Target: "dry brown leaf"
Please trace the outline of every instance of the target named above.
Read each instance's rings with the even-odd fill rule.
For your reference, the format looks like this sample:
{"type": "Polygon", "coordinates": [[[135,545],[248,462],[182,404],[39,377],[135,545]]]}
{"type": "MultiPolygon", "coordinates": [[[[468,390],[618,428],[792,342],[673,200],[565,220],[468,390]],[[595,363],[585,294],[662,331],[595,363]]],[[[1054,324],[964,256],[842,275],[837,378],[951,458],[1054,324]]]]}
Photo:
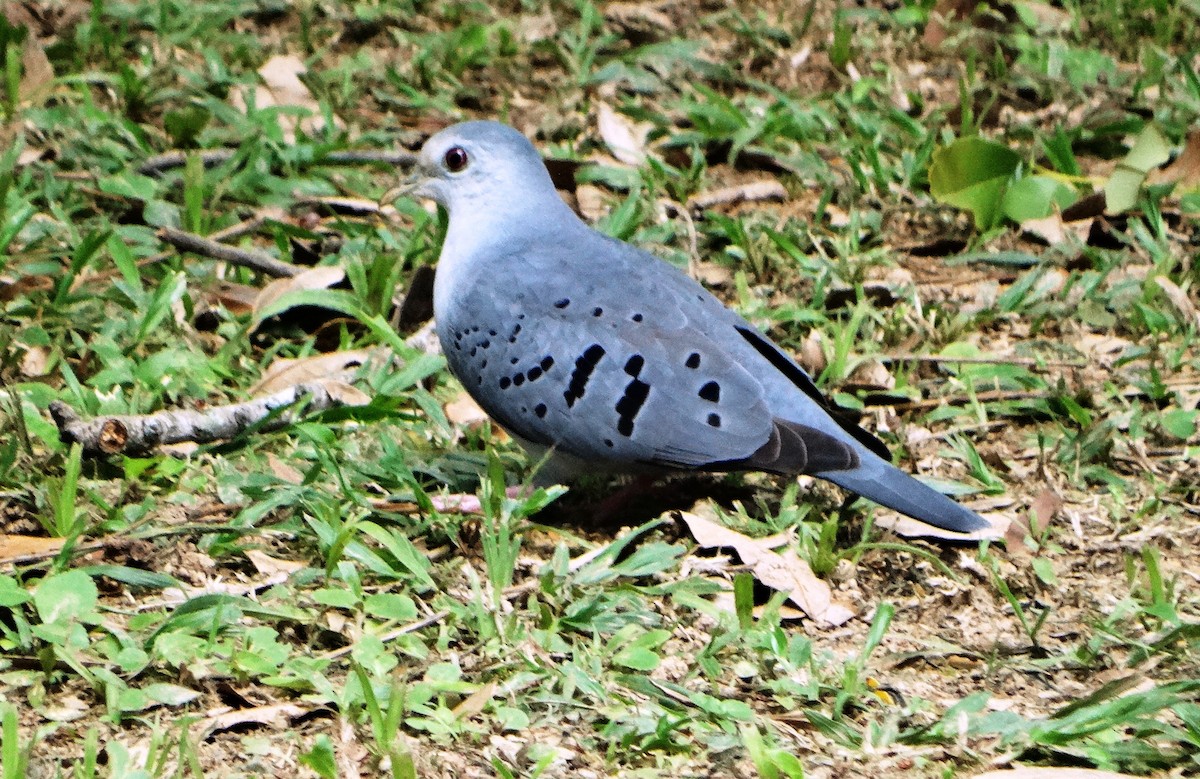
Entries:
{"type": "Polygon", "coordinates": [[[211,290],[206,290],[202,293],[204,302],[211,306],[215,304],[222,306],[231,313],[237,315],[249,314],[253,312],[255,302],[261,293],[260,288],[249,285],[232,282],[224,280],[218,280],[211,290]]]}
{"type": "Polygon", "coordinates": [[[1029,514],[1029,527],[1039,533],[1046,528],[1062,508],[1064,502],[1061,496],[1051,487],[1047,486],[1031,504],[1029,514]]]}
{"type": "Polygon", "coordinates": [[[1186,323],[1200,327],[1200,314],[1185,290],[1181,288],[1173,281],[1167,277],[1159,275],[1152,280],[1163,292],[1169,301],[1186,323]]]}
{"type": "Polygon", "coordinates": [[[813,328],[802,342],[798,356],[798,360],[802,368],[812,376],[818,376],[824,371],[828,364],[823,345],[823,339],[819,330],[813,328]]]}
{"type": "Polygon", "coordinates": [[[688,206],[693,210],[706,210],[719,205],[729,206],[747,202],[781,202],[787,199],[787,190],[775,179],[767,179],[698,193],[688,200],[688,206]]]}
{"type": "Polygon", "coordinates": [[[283,358],[275,360],[267,369],[260,381],[249,390],[249,396],[269,395],[295,385],[332,378],[341,378],[346,376],[348,371],[380,357],[382,353],[372,350],[361,349],[355,350],[334,352],[296,359],[283,358]]]}
{"type": "Polygon", "coordinates": [[[29,31],[23,46],[22,55],[23,74],[19,86],[19,94],[22,102],[37,102],[48,93],[55,79],[53,68],[40,42],[33,32],[29,31]]]}
{"type": "Polygon", "coordinates": [[[1136,779],[1132,775],[1095,769],[1063,767],[1024,767],[1015,769],[991,771],[977,775],[974,779],[1136,779]]]}
{"type": "Polygon", "coordinates": [[[1060,213],[1054,213],[1043,218],[1026,220],[1019,225],[1024,231],[1052,246],[1056,246],[1071,241],[1085,244],[1094,222],[1094,218],[1072,221],[1065,221],[1060,213]]]}
{"type": "Polygon", "coordinates": [[[64,540],[60,538],[50,538],[21,535],[0,534],[0,564],[14,563],[29,559],[44,558],[45,556],[57,554],[62,548],[64,540]]]}
{"type": "Polygon", "coordinates": [[[984,518],[990,526],[971,533],[958,533],[933,526],[890,510],[880,510],[876,512],[875,524],[903,537],[933,538],[964,541],[995,540],[1003,538],[1013,519],[1004,515],[992,513],[984,518]]]}
{"type": "Polygon", "coordinates": [[[646,157],[645,142],[649,129],[649,125],[641,125],[618,113],[608,104],[601,102],[598,106],[597,122],[599,134],[612,155],[618,160],[626,165],[637,166],[642,164],[646,157]]]}
{"type": "Polygon", "coordinates": [[[1164,184],[1175,183],[1179,185],[1177,191],[1185,191],[1200,188],[1200,130],[1193,130],[1188,134],[1184,147],[1178,157],[1165,167],[1150,172],[1146,181],[1151,184],[1164,184]]]}
{"type": "Polygon", "coordinates": [[[361,406],[368,405],[371,401],[371,397],[351,384],[334,378],[330,378],[319,381],[331,398],[343,406],[361,406]]]}
{"type": "Polygon", "coordinates": [[[873,391],[890,390],[895,388],[895,378],[880,360],[873,358],[868,358],[863,360],[852,370],[845,383],[853,388],[873,391]]]}
{"type": "MultiPolygon", "coordinates": [[[[255,91],[255,106],[260,109],[272,107],[298,107],[310,112],[309,116],[280,115],[279,120],[286,142],[295,142],[296,131],[299,128],[310,134],[322,128],[324,123],[319,104],[300,77],[307,72],[301,58],[294,55],[276,55],[268,60],[258,71],[263,83],[255,91]]],[[[230,93],[231,104],[243,113],[248,106],[243,88],[235,87],[230,93]]]]}
{"type": "Polygon", "coordinates": [[[259,550],[253,549],[247,549],[244,553],[251,563],[260,574],[270,577],[281,576],[282,580],[286,580],[287,576],[308,566],[305,562],[286,560],[273,557],[259,550]]]}
{"type": "Polygon", "coordinates": [[[635,29],[650,29],[657,30],[663,36],[669,35],[676,28],[671,18],[660,10],[661,3],[628,2],[607,3],[604,7],[604,14],[607,18],[615,21],[625,27],[635,29]]]}
{"type": "Polygon", "coordinates": [[[202,740],[215,733],[224,731],[236,726],[248,724],[273,725],[278,728],[287,727],[291,720],[302,716],[310,710],[293,703],[281,703],[261,706],[246,709],[228,710],[211,715],[199,722],[202,740]]]}
{"type": "Polygon", "coordinates": [[[45,375],[49,359],[49,350],[41,346],[36,346],[28,349],[22,357],[19,368],[21,374],[28,378],[32,378],[45,375]]]}
{"type": "Polygon", "coordinates": [[[710,288],[715,287],[731,287],[734,282],[734,273],[728,266],[709,261],[695,262],[693,268],[693,276],[710,288]]]}
{"type": "Polygon", "coordinates": [[[254,301],[253,309],[254,317],[258,320],[264,311],[273,305],[286,294],[295,292],[327,289],[341,282],[345,277],[345,270],[336,266],[318,266],[301,272],[294,276],[276,279],[265,286],[254,301]]]}
{"type": "Polygon", "coordinates": [[[302,483],[304,479],[303,475],[300,471],[284,461],[273,453],[267,453],[267,460],[268,466],[274,475],[281,480],[294,485],[298,485],[302,483]]]}
{"type": "Polygon", "coordinates": [[[482,712],[496,692],[497,686],[496,682],[489,682],[484,684],[462,701],[452,710],[454,715],[461,720],[472,717],[482,712]]]}
{"type": "Polygon", "coordinates": [[[461,391],[456,398],[445,405],[444,411],[448,420],[457,427],[468,429],[477,428],[488,420],[488,415],[468,393],[461,391]]]}
{"type": "Polygon", "coordinates": [[[587,184],[581,184],[576,187],[575,196],[579,212],[587,222],[595,222],[607,213],[606,197],[603,190],[595,185],[587,184]]]}
{"type": "Polygon", "coordinates": [[[751,570],[756,579],[769,587],[787,593],[790,599],[814,620],[833,626],[843,624],[854,616],[854,611],[834,601],[829,586],[817,577],[806,562],[790,547],[779,553],[774,549],[787,543],[787,539],[781,536],[753,539],[695,514],[682,511],[681,516],[698,544],[707,548],[733,548],[751,570]]]}

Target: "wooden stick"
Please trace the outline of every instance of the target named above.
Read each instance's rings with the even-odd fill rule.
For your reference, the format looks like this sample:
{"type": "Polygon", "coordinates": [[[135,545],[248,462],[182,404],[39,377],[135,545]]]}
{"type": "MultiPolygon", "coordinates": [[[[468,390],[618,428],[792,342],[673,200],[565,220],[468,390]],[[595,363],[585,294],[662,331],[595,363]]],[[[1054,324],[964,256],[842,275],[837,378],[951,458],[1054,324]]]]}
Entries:
{"type": "Polygon", "coordinates": [[[295,405],[310,413],[344,404],[324,383],[313,382],[295,385],[255,400],[199,410],[168,410],[146,415],[124,415],[100,417],[90,420],[83,420],[74,409],[60,401],[51,402],[49,409],[64,443],[80,443],[85,453],[91,455],[123,453],[133,455],[146,453],[161,445],[188,442],[206,443],[229,439],[257,425],[264,430],[275,430],[292,423],[298,415],[299,408],[284,411],[270,418],[274,412],[295,405]]]}
{"type": "Polygon", "coordinates": [[[163,227],[158,232],[158,237],[181,251],[188,251],[242,267],[246,267],[273,277],[293,277],[304,269],[282,261],[263,251],[238,248],[207,238],[170,227],[163,227]]]}

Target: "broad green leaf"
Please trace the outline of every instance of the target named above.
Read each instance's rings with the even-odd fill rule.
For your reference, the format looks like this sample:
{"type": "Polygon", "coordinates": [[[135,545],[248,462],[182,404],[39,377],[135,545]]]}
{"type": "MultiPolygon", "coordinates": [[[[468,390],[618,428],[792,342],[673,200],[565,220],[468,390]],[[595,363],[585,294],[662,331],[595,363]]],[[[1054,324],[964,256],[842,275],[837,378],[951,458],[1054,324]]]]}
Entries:
{"type": "Polygon", "coordinates": [[[1012,183],[1004,194],[1002,204],[1003,214],[1016,223],[1020,223],[1033,219],[1043,218],[1070,205],[1078,199],[1074,190],[1060,181],[1046,176],[1028,176],[1012,183]]]}
{"type": "Polygon", "coordinates": [[[1160,423],[1164,430],[1177,439],[1186,440],[1195,435],[1197,430],[1197,420],[1200,411],[1180,409],[1172,409],[1162,413],[1160,417],[1160,423]]]}
{"type": "Polygon", "coordinates": [[[1135,207],[1142,186],[1149,171],[1166,162],[1170,156],[1170,143],[1155,124],[1148,124],[1138,135],[1126,156],[1117,166],[1104,187],[1107,213],[1121,213],[1135,207]]]}
{"type": "Polygon", "coordinates": [[[418,613],[417,608],[413,599],[405,595],[393,593],[377,593],[364,598],[364,608],[366,612],[378,618],[400,622],[408,622],[414,620],[418,613]]]}
{"type": "Polygon", "coordinates": [[[970,211],[978,228],[984,230],[996,225],[1002,212],[1003,197],[1011,179],[1018,170],[1021,160],[1018,154],[1002,144],[974,136],[958,139],[934,152],[929,172],[930,193],[940,202],[970,211]]]}
{"type": "Polygon", "coordinates": [[[48,624],[71,621],[95,621],[95,610],[98,599],[98,592],[95,584],[89,575],[79,570],[73,570],[47,577],[38,586],[33,596],[36,609],[41,620],[48,624]]]}

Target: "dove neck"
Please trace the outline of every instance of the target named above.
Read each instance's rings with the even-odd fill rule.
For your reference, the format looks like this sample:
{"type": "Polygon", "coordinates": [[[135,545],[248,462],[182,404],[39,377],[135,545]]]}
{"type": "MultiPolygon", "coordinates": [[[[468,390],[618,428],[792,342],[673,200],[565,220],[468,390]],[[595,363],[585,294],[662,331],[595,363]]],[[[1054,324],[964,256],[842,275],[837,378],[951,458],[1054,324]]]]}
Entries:
{"type": "Polygon", "coordinates": [[[497,270],[493,265],[500,257],[521,257],[531,246],[546,245],[569,246],[578,245],[580,233],[587,231],[587,227],[551,187],[548,192],[526,195],[500,203],[495,201],[469,208],[451,208],[448,227],[440,254],[435,282],[434,299],[435,311],[444,310],[453,294],[452,290],[479,278],[495,278],[497,270]]]}

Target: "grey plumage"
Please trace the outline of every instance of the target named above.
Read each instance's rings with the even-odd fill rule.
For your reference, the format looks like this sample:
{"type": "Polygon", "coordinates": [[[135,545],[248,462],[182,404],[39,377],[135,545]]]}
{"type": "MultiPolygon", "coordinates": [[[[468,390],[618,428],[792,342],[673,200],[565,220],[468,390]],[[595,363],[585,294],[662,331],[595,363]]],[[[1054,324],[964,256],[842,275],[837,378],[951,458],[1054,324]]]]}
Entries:
{"type": "Polygon", "coordinates": [[[982,518],[889,464],[884,446],[865,431],[835,421],[808,376],[782,350],[688,276],[650,254],[592,230],[560,199],[535,148],[517,131],[495,122],[469,122],[448,128],[428,139],[418,158],[416,192],[448,207],[449,224],[435,279],[434,306],[438,334],[451,369],[486,412],[533,451],[555,450],[555,463],[543,476],[561,480],[570,470],[627,471],[662,469],[747,470],[816,475],[923,521],[950,530],[968,532],[987,526],[982,518]]]}

